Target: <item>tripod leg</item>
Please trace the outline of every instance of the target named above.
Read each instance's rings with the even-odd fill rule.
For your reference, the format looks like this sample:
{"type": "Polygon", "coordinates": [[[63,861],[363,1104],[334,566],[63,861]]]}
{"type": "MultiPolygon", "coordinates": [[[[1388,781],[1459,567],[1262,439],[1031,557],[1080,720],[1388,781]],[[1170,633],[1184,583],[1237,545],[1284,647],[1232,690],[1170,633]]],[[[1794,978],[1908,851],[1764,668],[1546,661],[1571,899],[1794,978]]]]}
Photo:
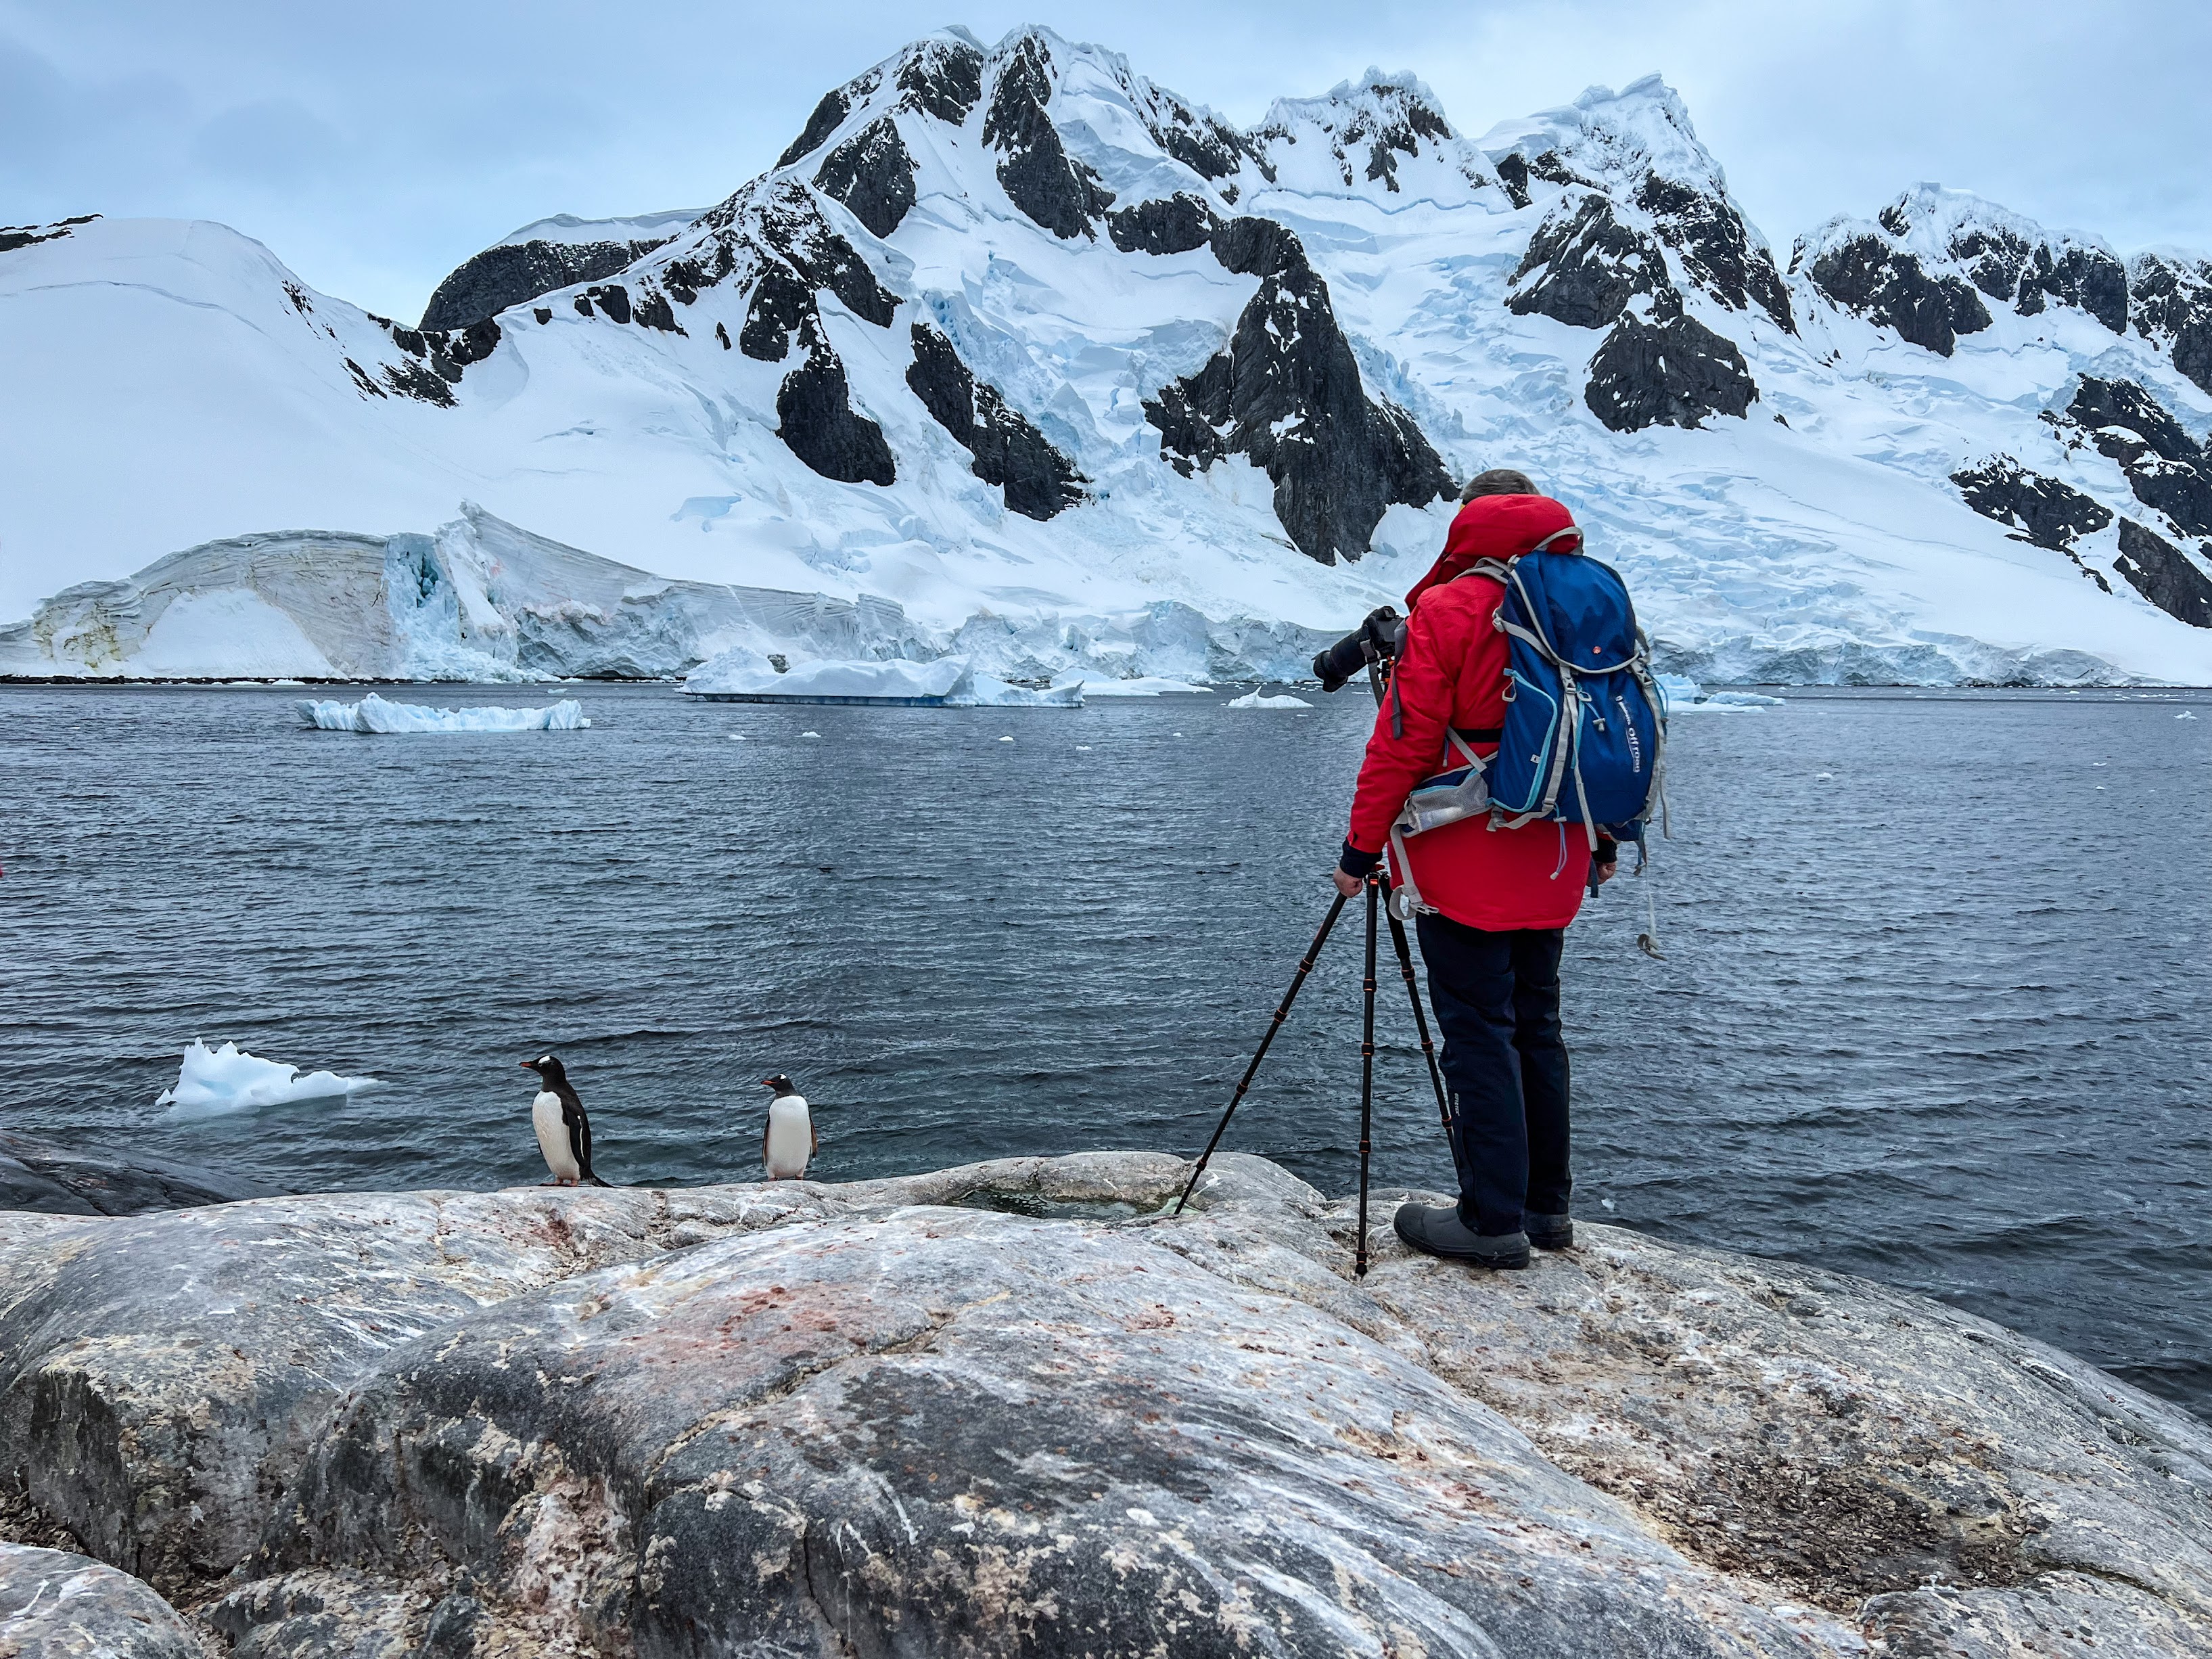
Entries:
{"type": "Polygon", "coordinates": [[[1407,990],[1422,1049],[1431,1080],[1447,1143],[1457,1172],[1461,1156],[1453,1129],[1449,1101],[1422,1003],[1405,926],[1395,912],[1390,911],[1386,900],[1385,912],[1401,973],[1407,990]]]}
{"type": "Polygon", "coordinates": [[[1370,875],[1366,887],[1367,907],[1364,961],[1360,1123],[1358,1237],[1354,1267],[1355,1277],[1364,1278],[1368,1270],[1368,1190],[1371,1143],[1370,1135],[1376,971],[1377,913],[1382,888],[1380,875],[1370,875]]]}
{"type": "Polygon", "coordinates": [[[1346,896],[1340,893],[1333,902],[1304,957],[1300,961],[1292,981],[1267,1030],[1237,1088],[1229,1104],[1178,1200],[1175,1213],[1181,1214],[1261,1063],[1346,902],[1346,896]]]}

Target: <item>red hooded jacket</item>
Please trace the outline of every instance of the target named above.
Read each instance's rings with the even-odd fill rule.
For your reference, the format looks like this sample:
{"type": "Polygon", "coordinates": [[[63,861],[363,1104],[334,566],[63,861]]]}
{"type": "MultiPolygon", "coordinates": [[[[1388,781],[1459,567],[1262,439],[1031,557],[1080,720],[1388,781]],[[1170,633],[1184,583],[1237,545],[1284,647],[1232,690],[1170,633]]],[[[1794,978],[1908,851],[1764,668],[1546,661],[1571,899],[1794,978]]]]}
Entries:
{"type": "MultiPolygon", "coordinates": [[[[1409,792],[1424,779],[1462,763],[1449,742],[1449,730],[1493,732],[1503,725],[1509,642],[1493,623],[1505,590],[1496,579],[1463,573],[1481,558],[1509,560],[1573,523],[1563,504],[1539,495],[1479,496],[1459,510],[1437,564],[1409,593],[1407,638],[1359,773],[1346,844],[1359,854],[1382,853],[1409,792]],[[1393,736],[1394,702],[1401,729],[1393,736]]],[[[1588,879],[1590,853],[1580,828],[1541,821],[1515,830],[1493,829],[1486,815],[1405,838],[1401,845],[1423,902],[1451,920],[1488,932],[1564,927],[1577,915],[1588,879]]],[[[1471,744],[1475,754],[1487,757],[1497,750],[1495,736],[1471,744]]],[[[1565,538],[1551,545],[1563,550],[1577,544],[1565,538]]]]}

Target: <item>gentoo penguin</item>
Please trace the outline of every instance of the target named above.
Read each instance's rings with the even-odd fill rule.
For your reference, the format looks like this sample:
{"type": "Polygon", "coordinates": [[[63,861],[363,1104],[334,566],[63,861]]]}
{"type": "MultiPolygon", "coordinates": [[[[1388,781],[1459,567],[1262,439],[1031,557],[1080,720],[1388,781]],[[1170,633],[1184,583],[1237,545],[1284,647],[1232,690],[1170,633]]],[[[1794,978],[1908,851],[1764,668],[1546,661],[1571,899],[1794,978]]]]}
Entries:
{"type": "Polygon", "coordinates": [[[771,1180],[803,1178],[811,1157],[818,1150],[818,1136],[812,1127],[807,1100],[796,1091],[788,1077],[780,1073],[761,1080],[775,1091],[763,1133],[762,1154],[765,1172],[771,1180]]]}
{"type": "Polygon", "coordinates": [[[552,1185],[572,1186],[582,1182],[604,1187],[610,1185],[592,1171],[591,1136],[588,1119],[559,1059],[550,1053],[520,1063],[538,1073],[544,1086],[532,1102],[532,1121],[539,1146],[554,1179],[552,1185]]]}

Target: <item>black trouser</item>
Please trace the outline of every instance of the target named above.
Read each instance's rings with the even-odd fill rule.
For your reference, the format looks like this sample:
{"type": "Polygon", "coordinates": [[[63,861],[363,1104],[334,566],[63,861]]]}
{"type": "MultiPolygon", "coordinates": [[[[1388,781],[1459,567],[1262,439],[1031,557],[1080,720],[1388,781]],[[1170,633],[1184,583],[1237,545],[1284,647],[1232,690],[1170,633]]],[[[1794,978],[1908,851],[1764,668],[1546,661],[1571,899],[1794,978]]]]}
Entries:
{"type": "Polygon", "coordinates": [[[1559,970],[1564,929],[1486,932],[1425,913],[1416,925],[1443,1044],[1440,1064],[1451,1097],[1462,1222],[1481,1235],[1510,1234],[1522,1230],[1523,1212],[1551,1215],[1568,1212],[1570,1191],[1569,1060],[1559,1023],[1559,970]]]}

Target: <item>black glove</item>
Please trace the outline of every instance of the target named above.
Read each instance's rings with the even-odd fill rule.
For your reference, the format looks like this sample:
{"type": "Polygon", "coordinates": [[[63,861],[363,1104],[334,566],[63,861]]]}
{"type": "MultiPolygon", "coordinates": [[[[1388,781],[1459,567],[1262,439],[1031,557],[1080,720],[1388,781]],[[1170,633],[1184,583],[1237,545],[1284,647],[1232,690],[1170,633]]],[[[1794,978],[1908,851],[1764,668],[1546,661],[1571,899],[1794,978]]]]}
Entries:
{"type": "Polygon", "coordinates": [[[1382,855],[1380,852],[1366,852],[1355,848],[1347,837],[1341,850],[1338,866],[1344,873],[1357,878],[1364,878],[1375,871],[1381,862],[1382,855]]]}

